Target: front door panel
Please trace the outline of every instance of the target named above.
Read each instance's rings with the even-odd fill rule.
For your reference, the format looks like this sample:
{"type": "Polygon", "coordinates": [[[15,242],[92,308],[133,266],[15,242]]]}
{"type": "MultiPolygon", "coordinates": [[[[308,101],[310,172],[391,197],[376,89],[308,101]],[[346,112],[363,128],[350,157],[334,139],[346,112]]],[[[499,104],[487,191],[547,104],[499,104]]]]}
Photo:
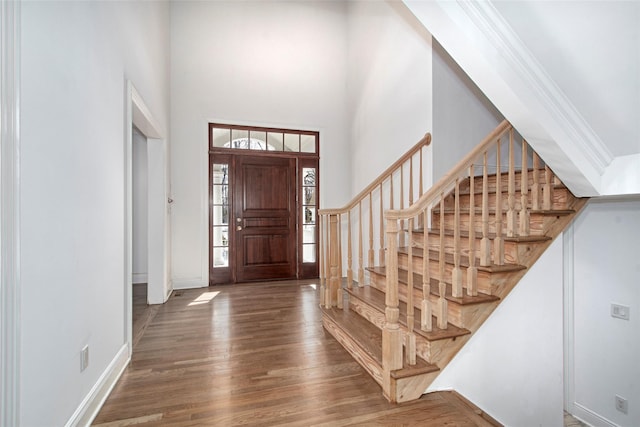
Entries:
{"type": "Polygon", "coordinates": [[[236,253],[235,272],[236,281],[268,280],[272,279],[295,278],[297,261],[296,256],[296,169],[295,158],[264,157],[240,155],[235,157],[235,187],[233,228],[235,235],[235,249],[236,253]]]}

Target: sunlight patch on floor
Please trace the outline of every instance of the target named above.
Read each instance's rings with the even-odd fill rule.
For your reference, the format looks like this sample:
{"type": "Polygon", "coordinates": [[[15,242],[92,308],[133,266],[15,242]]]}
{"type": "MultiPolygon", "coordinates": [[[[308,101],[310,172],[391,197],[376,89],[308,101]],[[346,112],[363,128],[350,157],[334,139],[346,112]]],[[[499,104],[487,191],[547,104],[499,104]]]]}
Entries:
{"type": "Polygon", "coordinates": [[[220,292],[221,291],[215,291],[211,292],[204,292],[201,294],[190,303],[189,302],[188,306],[192,306],[204,304],[208,303],[217,296],[220,292]]]}

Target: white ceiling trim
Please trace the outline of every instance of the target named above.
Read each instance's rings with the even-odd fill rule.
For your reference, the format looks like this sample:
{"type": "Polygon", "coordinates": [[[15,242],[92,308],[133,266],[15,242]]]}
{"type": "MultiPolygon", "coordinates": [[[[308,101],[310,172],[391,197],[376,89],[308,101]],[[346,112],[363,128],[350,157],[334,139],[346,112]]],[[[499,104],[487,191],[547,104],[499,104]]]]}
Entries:
{"type": "Polygon", "coordinates": [[[612,162],[614,157],[609,149],[582,116],[517,35],[490,1],[471,2],[465,1],[457,1],[458,5],[475,25],[503,56],[505,61],[537,97],[538,102],[544,107],[570,137],[576,143],[583,147],[592,166],[602,174],[607,166],[612,162]]]}
{"type": "Polygon", "coordinates": [[[498,11],[489,1],[481,2],[402,0],[417,18],[528,142],[577,197],[601,195],[603,175],[614,160],[612,153],[545,71],[543,67],[524,44],[498,11]]]}

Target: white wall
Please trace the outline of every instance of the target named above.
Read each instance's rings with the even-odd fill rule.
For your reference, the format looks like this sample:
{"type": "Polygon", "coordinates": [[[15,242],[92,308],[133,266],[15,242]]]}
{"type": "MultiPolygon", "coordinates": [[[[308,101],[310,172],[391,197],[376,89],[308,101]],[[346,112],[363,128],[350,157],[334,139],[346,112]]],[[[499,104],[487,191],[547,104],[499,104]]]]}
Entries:
{"type": "Polygon", "coordinates": [[[430,387],[429,391],[452,389],[456,390],[505,426],[519,427],[548,426],[561,426],[563,415],[563,318],[562,287],[563,273],[562,263],[563,243],[560,235],[546,251],[464,347],[454,358],[430,387]]]}
{"type": "Polygon", "coordinates": [[[500,113],[449,55],[443,47],[434,38],[433,45],[433,130],[434,182],[436,182],[487,136],[504,118],[500,113]]]}
{"type": "Polygon", "coordinates": [[[569,349],[569,391],[568,402],[569,410],[594,426],[640,426],[640,343],[638,332],[640,328],[640,259],[638,255],[638,243],[640,239],[640,199],[622,201],[593,200],[573,224],[572,257],[567,259],[567,269],[572,273],[569,290],[573,305],[568,308],[569,316],[568,336],[573,347],[569,349]],[[611,317],[611,303],[621,304],[630,307],[630,317],[628,321],[611,317]],[[627,415],[615,410],[614,395],[620,395],[628,400],[629,411],[627,415]]]}
{"type": "Polygon", "coordinates": [[[148,172],[147,161],[147,139],[134,127],[132,145],[132,175],[133,203],[132,246],[133,250],[132,257],[132,263],[133,283],[147,283],[148,265],[148,245],[147,236],[148,222],[147,203],[148,197],[147,176],[148,172]]]}
{"type": "Polygon", "coordinates": [[[356,195],[382,172],[420,140],[428,132],[432,132],[432,89],[431,36],[402,3],[387,1],[367,2],[357,1],[348,3],[348,60],[349,130],[351,150],[351,194],[356,195]]]}
{"type": "Polygon", "coordinates": [[[22,2],[21,37],[21,126],[21,263],[22,285],[21,327],[20,420],[23,426],[59,426],[82,417],[77,412],[104,377],[110,365],[126,348],[125,325],[125,141],[132,131],[127,128],[125,82],[130,78],[163,130],[168,126],[168,59],[167,50],[169,21],[167,4],[158,2],[22,2]],[[89,368],[80,373],[80,349],[89,344],[89,368]]]}
{"type": "Polygon", "coordinates": [[[320,165],[321,207],[339,206],[347,201],[349,196],[349,143],[347,137],[346,56],[346,4],[341,2],[239,2],[235,1],[201,2],[184,2],[171,3],[171,84],[172,194],[175,201],[172,207],[172,274],[175,287],[208,286],[208,218],[207,213],[208,121],[254,125],[261,125],[320,131],[320,165]]]}

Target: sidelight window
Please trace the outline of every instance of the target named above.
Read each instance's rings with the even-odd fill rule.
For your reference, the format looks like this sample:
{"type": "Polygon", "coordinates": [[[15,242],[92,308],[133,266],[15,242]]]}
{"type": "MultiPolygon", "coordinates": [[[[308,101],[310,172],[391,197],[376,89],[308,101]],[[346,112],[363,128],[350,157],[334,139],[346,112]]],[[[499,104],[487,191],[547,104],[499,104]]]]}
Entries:
{"type": "Polygon", "coordinates": [[[316,168],[310,168],[304,167],[302,170],[302,188],[303,202],[301,207],[302,211],[302,226],[303,230],[302,245],[303,263],[316,263],[316,226],[317,211],[316,198],[316,168]]]}
{"type": "Polygon", "coordinates": [[[214,163],[211,168],[212,196],[212,246],[213,255],[212,259],[214,267],[228,267],[229,263],[229,178],[229,165],[221,163],[214,163]]]}

